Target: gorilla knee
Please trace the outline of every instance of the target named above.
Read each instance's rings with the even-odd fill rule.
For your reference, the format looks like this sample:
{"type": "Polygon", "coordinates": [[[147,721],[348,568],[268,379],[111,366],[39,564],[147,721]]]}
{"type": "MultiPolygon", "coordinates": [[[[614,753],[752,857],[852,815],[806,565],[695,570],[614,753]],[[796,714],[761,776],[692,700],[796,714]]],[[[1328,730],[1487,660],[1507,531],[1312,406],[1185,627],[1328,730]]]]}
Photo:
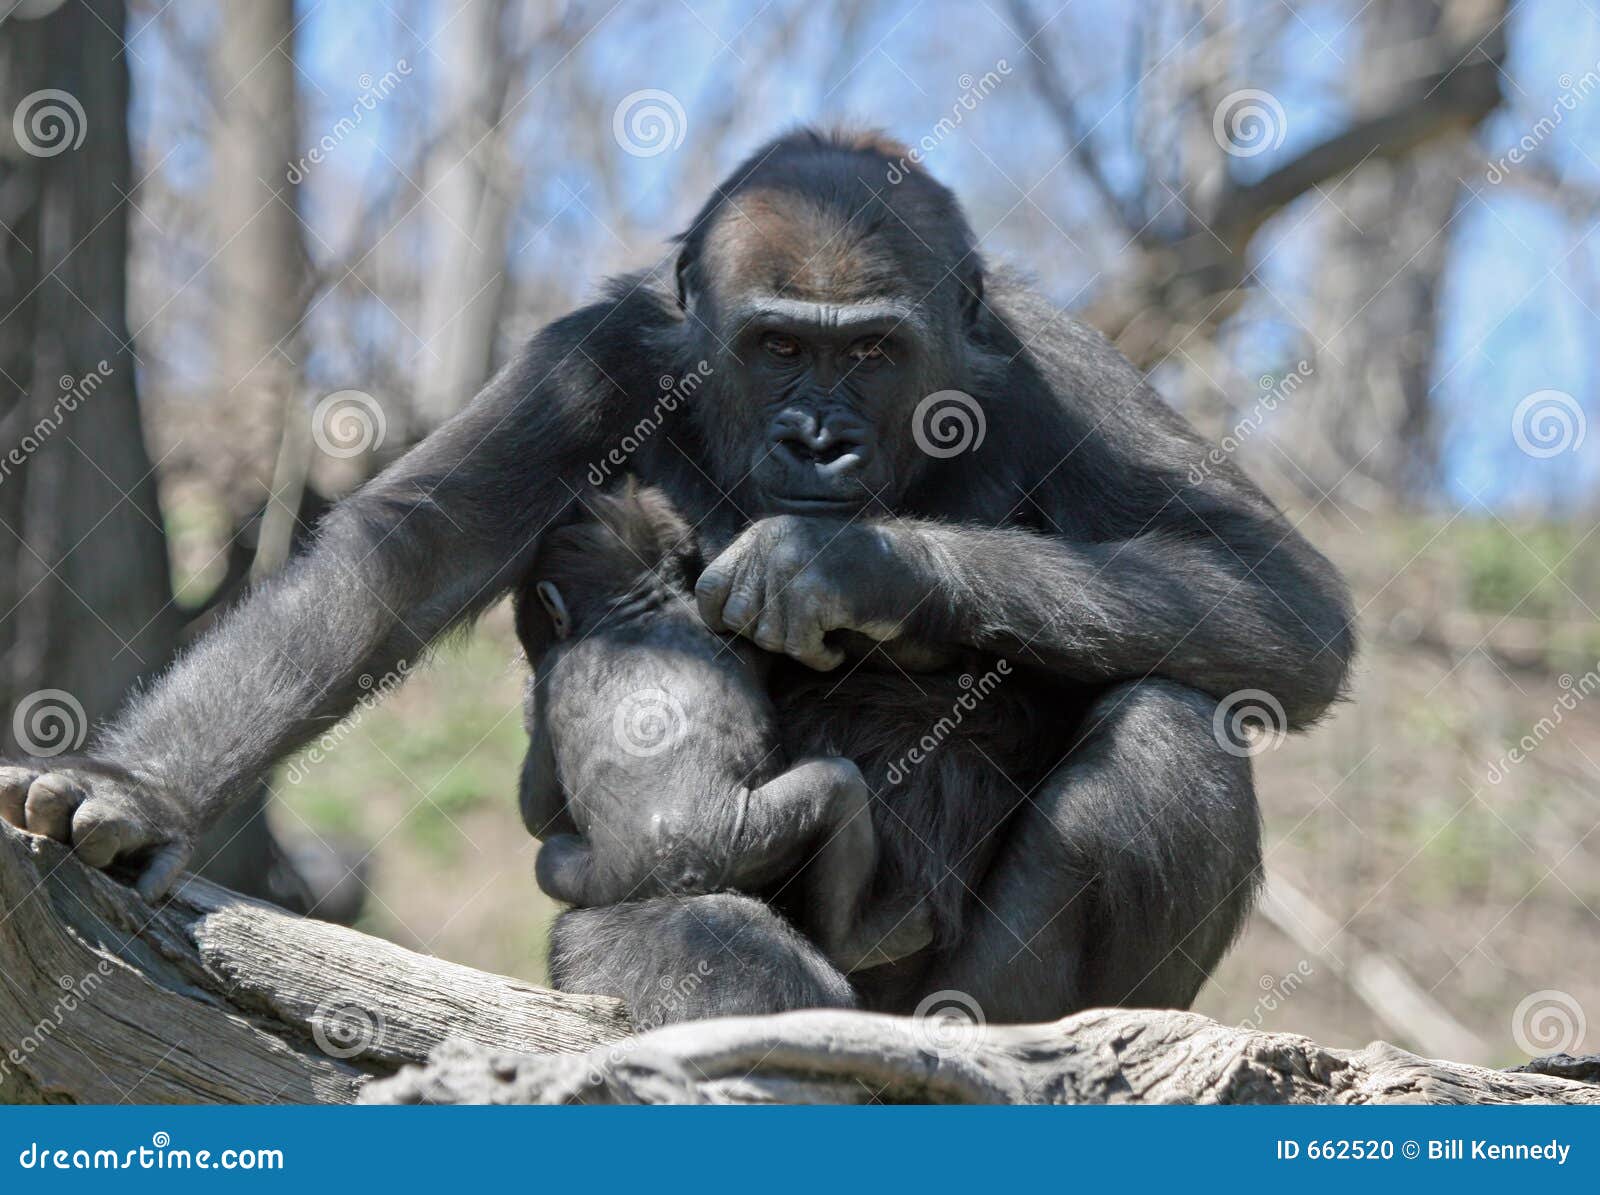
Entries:
{"type": "Polygon", "coordinates": [[[757,1015],[802,1008],[855,1007],[856,997],[845,978],[815,947],[761,901],[732,893],[689,897],[668,897],[564,913],[552,927],[549,965],[552,985],[562,991],[614,996],[626,1001],[637,1029],[721,1015],[757,1015]]]}

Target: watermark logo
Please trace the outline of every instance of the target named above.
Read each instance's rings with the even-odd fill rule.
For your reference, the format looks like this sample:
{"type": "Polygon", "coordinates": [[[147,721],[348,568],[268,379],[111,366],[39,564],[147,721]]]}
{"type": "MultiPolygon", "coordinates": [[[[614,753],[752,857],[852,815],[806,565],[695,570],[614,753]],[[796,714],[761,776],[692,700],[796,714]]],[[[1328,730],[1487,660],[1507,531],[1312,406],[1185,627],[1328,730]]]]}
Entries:
{"type": "Polygon", "coordinates": [[[337,1059],[350,1059],[366,1053],[382,1043],[386,1028],[385,1018],[380,1011],[336,1000],[320,1003],[314,1010],[311,1017],[312,1036],[318,1048],[327,1056],[337,1059]]]}
{"type": "Polygon", "coordinates": [[[587,472],[589,483],[600,488],[615,470],[625,467],[631,457],[663,424],[668,416],[695,394],[714,371],[708,361],[703,359],[679,378],[666,373],[659,378],[659,387],[662,392],[648,413],[636,423],[602,459],[591,464],[587,472]]]}
{"type": "Polygon", "coordinates": [[[67,91],[51,88],[32,92],[23,98],[14,112],[13,131],[18,145],[30,155],[41,158],[53,157],[69,149],[75,150],[83,145],[87,132],[86,113],[77,98],[67,91]]]}
{"type": "Polygon", "coordinates": [[[363,121],[366,115],[375,110],[380,102],[388,98],[413,71],[406,58],[397,60],[395,67],[375,79],[370,73],[364,73],[357,79],[362,92],[348,112],[340,116],[331,129],[295,161],[287,165],[285,178],[292,186],[302,183],[312,167],[322,164],[329,156],[363,121]]]}
{"type": "Polygon", "coordinates": [[[1213,716],[1213,732],[1216,743],[1228,754],[1241,758],[1259,755],[1278,746],[1287,734],[1288,724],[1282,704],[1271,694],[1261,689],[1245,689],[1228,694],[1218,705],[1213,716]]]}
{"type": "Polygon", "coordinates": [[[613,734],[616,742],[627,754],[648,759],[669,750],[679,742],[687,725],[687,716],[682,706],[673,695],[660,688],[647,688],[630,693],[618,706],[613,716],[613,734]]]}
{"type": "Polygon", "coordinates": [[[1488,165],[1485,178],[1492,187],[1506,180],[1514,168],[1524,163],[1552,136],[1568,114],[1576,111],[1582,101],[1586,100],[1600,85],[1600,62],[1594,67],[1576,79],[1569,73],[1563,73],[1556,81],[1563,91],[1552,104],[1549,114],[1540,117],[1511,147],[1507,152],[1488,165]]]}
{"type": "Polygon", "coordinates": [[[687,132],[687,117],[683,107],[676,97],[667,91],[656,89],[642,89],[629,94],[622,99],[613,113],[612,128],[614,139],[623,150],[632,156],[644,158],[653,157],[676,149],[682,145],[687,132]]]}
{"type": "Polygon", "coordinates": [[[1540,390],[1527,395],[1518,404],[1513,413],[1511,423],[1512,436],[1519,450],[1533,459],[1546,459],[1580,448],[1586,435],[1586,417],[1580,405],[1570,394],[1555,390],[1540,390]]]}
{"type": "Polygon", "coordinates": [[[306,778],[312,768],[323,762],[338,745],[352,734],[367,713],[399,688],[409,674],[410,664],[401,658],[392,669],[377,680],[369,673],[362,673],[357,682],[363,693],[352,712],[322,735],[285,769],[284,778],[288,784],[297,784],[306,778]]]}
{"type": "Polygon", "coordinates": [[[1280,102],[1269,92],[1258,89],[1241,89],[1228,94],[1219,103],[1213,114],[1213,135],[1217,145],[1232,157],[1248,158],[1279,148],[1285,141],[1287,130],[1285,112],[1280,102]]]}
{"type": "Polygon", "coordinates": [[[1575,678],[1571,673],[1564,673],[1557,679],[1558,686],[1564,691],[1552,705],[1550,714],[1541,718],[1512,746],[1497,760],[1488,765],[1486,778],[1490,784],[1499,785],[1514,767],[1523,762],[1564,723],[1565,715],[1576,710],[1580,703],[1600,688],[1600,662],[1596,667],[1575,678]]]}
{"type": "Polygon", "coordinates": [[[1011,672],[1010,661],[1003,658],[998,660],[993,668],[976,678],[965,672],[957,680],[963,692],[952,705],[949,712],[933,723],[918,741],[888,767],[885,780],[892,785],[899,785],[913,768],[927,760],[964,722],[967,714],[974,712],[982,701],[991,695],[1011,672]]]}
{"type": "Polygon", "coordinates": [[[373,396],[357,390],[343,390],[328,395],[318,402],[312,414],[312,437],[318,448],[330,457],[348,459],[376,449],[383,443],[386,433],[386,418],[382,407],[373,396]]]}
{"type": "Polygon", "coordinates": [[[1531,993],[1518,1004],[1511,1018],[1512,1035],[1517,1048],[1531,1058],[1575,1051],[1584,1038],[1586,1033],[1586,1021],[1583,1009],[1572,995],[1560,990],[1546,989],[1531,993]]]}
{"type": "Polygon", "coordinates": [[[886,180],[891,185],[897,185],[923,164],[927,156],[956,131],[964,121],[966,114],[975,111],[981,101],[990,95],[1013,70],[1006,59],[999,59],[993,68],[979,78],[965,72],[956,80],[962,92],[951,108],[949,114],[941,117],[930,131],[909,148],[905,156],[890,165],[886,173],[886,180]]]}
{"type": "Polygon", "coordinates": [[[1202,461],[1189,469],[1188,479],[1191,484],[1198,485],[1217,467],[1223,464],[1260,430],[1269,414],[1273,413],[1287,399],[1293,396],[1313,374],[1314,368],[1309,361],[1304,359],[1279,379],[1268,373],[1260,378],[1259,385],[1263,394],[1244,417],[1237,421],[1229,433],[1225,434],[1217,445],[1209,449],[1202,461]]]}
{"type": "Polygon", "coordinates": [[[11,1075],[14,1069],[24,1067],[29,1057],[49,1043],[54,1036],[65,1024],[69,1016],[77,1011],[114,972],[109,960],[101,959],[93,970],[78,978],[66,975],[57,978],[61,993],[48,1012],[26,1032],[11,1039],[4,1057],[0,1059],[0,1080],[11,1075]]]}
{"type": "Polygon", "coordinates": [[[1311,961],[1302,959],[1292,971],[1280,977],[1265,973],[1259,977],[1258,986],[1263,994],[1258,998],[1249,1015],[1238,1023],[1237,1027],[1244,1030],[1261,1030],[1267,1016],[1285,1004],[1315,972],[1311,961]]]}
{"type": "Polygon", "coordinates": [[[18,703],[13,716],[13,735],[20,748],[30,756],[49,758],[80,748],[88,733],[88,721],[83,705],[71,694],[61,689],[46,689],[30,693],[18,703]]]}
{"type": "Polygon", "coordinates": [[[912,413],[913,439],[920,450],[930,457],[947,459],[980,448],[986,436],[986,418],[980,404],[971,396],[959,390],[945,390],[932,393],[920,401],[912,413]]]}
{"type": "Polygon", "coordinates": [[[986,1029],[986,1018],[977,1000],[967,993],[952,989],[945,989],[931,994],[919,1002],[912,1015],[912,1032],[919,1046],[942,1059],[965,1057],[973,1053],[983,1042],[986,1029]]]}
{"type": "Polygon", "coordinates": [[[22,468],[31,457],[65,422],[67,417],[102,386],[115,372],[106,360],[100,360],[94,370],[77,379],[65,374],[59,378],[59,387],[63,392],[52,405],[51,410],[37,421],[0,459],[0,483],[9,478],[13,469],[22,468]]]}

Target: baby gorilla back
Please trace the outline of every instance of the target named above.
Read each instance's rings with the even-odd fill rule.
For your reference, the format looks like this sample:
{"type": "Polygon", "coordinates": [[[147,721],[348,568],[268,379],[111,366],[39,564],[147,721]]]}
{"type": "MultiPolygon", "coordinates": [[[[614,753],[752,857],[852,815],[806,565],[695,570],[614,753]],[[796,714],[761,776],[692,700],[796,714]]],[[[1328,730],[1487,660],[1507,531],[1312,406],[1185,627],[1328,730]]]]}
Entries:
{"type": "Polygon", "coordinates": [[[707,891],[748,882],[754,864],[735,858],[748,820],[749,793],[783,771],[771,704],[740,657],[683,609],[660,608],[601,624],[584,637],[557,645],[541,663],[538,708],[555,756],[555,775],[581,840],[550,840],[538,860],[541,886],[556,897],[587,906],[658,894],[707,891]]]}
{"type": "Polygon", "coordinates": [[[746,652],[706,630],[689,601],[682,543],[670,537],[686,530],[659,491],[631,489],[593,500],[597,520],[556,532],[534,569],[531,589],[545,608],[552,645],[536,656],[540,632],[524,597],[518,624],[538,678],[530,693],[530,755],[523,773],[522,805],[530,830],[558,822],[562,805],[576,832],[545,837],[535,869],[540,885],[550,896],[581,906],[611,905],[652,895],[764,890],[802,870],[806,921],[832,959],[846,970],[896,959],[925,945],[931,933],[928,915],[884,908],[863,912],[878,858],[868,790],[855,764],[840,757],[806,760],[787,770],[769,698],[746,652]]]}

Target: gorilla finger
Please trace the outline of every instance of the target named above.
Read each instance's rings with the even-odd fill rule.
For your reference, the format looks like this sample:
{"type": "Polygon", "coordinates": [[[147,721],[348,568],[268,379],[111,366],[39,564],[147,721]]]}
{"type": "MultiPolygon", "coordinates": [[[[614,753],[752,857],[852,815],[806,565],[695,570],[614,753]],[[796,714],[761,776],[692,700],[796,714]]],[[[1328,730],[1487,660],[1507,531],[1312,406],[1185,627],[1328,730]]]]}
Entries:
{"type": "Polygon", "coordinates": [[[729,598],[722,609],[722,623],[725,630],[742,632],[754,622],[762,614],[764,604],[761,594],[754,585],[740,585],[729,598]]]}
{"type": "Polygon", "coordinates": [[[73,850],[86,865],[101,869],[108,867],[126,847],[133,845],[136,837],[135,828],[125,818],[107,813],[102,805],[86,801],[78,809],[72,821],[71,831],[73,850]]]}
{"type": "Polygon", "coordinates": [[[841,649],[829,647],[824,641],[824,633],[819,626],[812,624],[804,631],[790,636],[783,646],[783,652],[791,658],[817,671],[832,671],[844,661],[845,655],[841,649]]]}
{"type": "Polygon", "coordinates": [[[76,810],[85,798],[85,793],[63,774],[47,773],[35,779],[29,789],[25,804],[26,828],[36,834],[46,836],[63,843],[70,844],[72,819],[76,810]]]}
{"type": "Polygon", "coordinates": [[[723,609],[731,588],[731,577],[728,573],[708,569],[701,576],[695,588],[695,596],[701,619],[711,630],[721,630],[723,609]]]}
{"type": "Polygon", "coordinates": [[[778,611],[769,606],[762,616],[752,636],[753,641],[764,650],[777,653],[785,650],[786,637],[784,620],[778,611]]]}
{"type": "Polygon", "coordinates": [[[12,766],[0,766],[0,819],[19,829],[26,829],[25,803],[29,787],[38,774],[31,769],[12,766]]]}
{"type": "Polygon", "coordinates": [[[142,898],[153,904],[164,896],[188,863],[192,851],[186,843],[176,842],[162,847],[152,858],[137,883],[137,890],[142,898]]]}

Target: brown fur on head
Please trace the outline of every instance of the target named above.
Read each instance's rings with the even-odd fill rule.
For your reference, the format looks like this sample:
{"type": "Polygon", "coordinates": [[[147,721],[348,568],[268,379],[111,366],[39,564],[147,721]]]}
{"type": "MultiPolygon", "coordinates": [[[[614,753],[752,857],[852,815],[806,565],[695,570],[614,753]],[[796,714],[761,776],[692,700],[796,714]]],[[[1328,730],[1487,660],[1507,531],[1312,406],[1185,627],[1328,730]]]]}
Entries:
{"type": "Polygon", "coordinates": [[[684,592],[699,562],[692,531],[663,490],[640,485],[631,477],[620,491],[584,495],[580,503],[580,520],[551,531],[538,553],[522,591],[517,596],[517,630],[530,661],[537,658],[553,641],[585,633],[621,600],[643,583],[684,592]]]}

